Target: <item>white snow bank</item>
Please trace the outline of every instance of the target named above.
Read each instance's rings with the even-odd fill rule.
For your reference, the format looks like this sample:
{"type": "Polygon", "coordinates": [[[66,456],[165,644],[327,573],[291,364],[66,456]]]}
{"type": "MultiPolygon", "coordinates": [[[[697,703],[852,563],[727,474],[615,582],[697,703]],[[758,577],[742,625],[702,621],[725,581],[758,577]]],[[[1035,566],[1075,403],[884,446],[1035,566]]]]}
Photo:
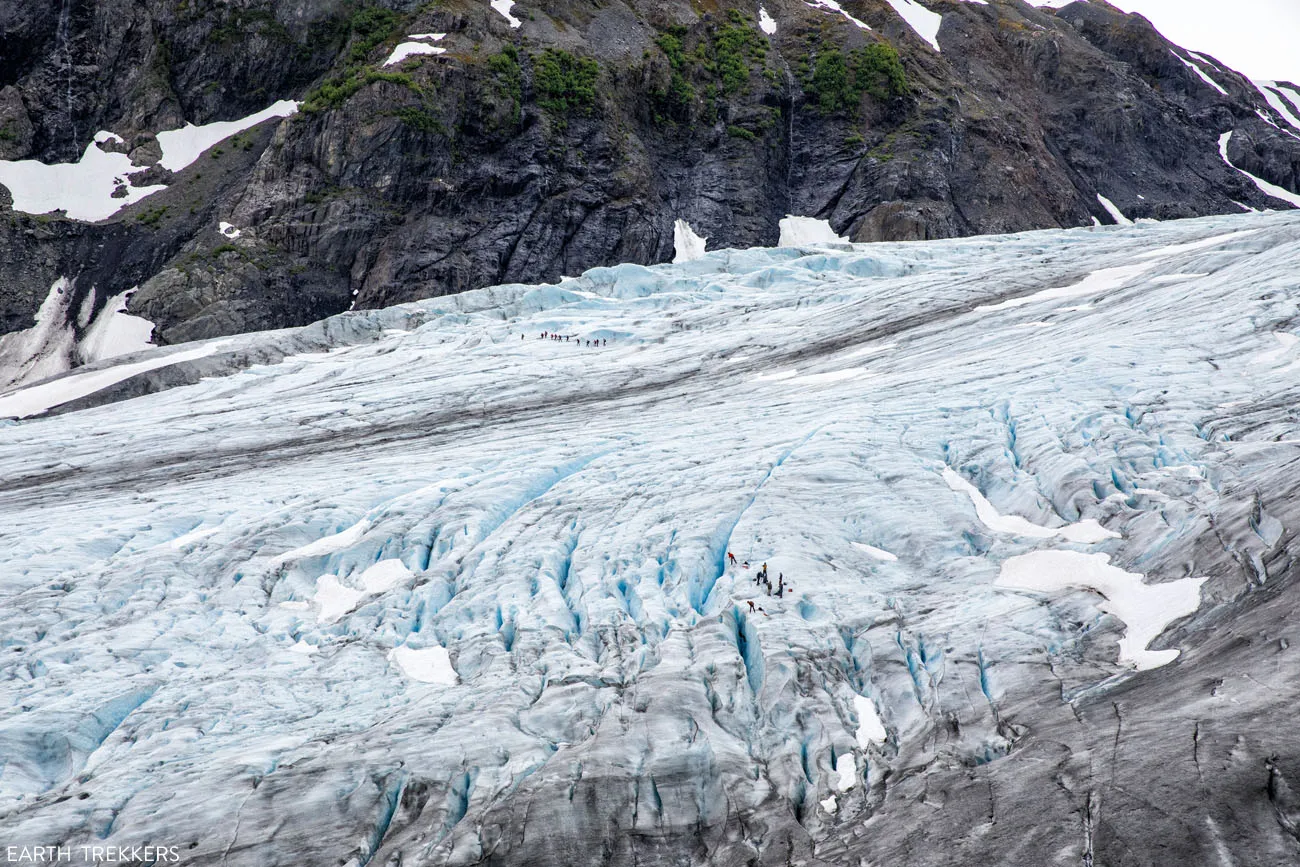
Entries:
{"type": "Polygon", "coordinates": [[[1164,258],[1189,252],[1193,252],[1221,245],[1228,242],[1257,234],[1259,230],[1243,230],[1209,237],[1198,241],[1164,247],[1140,254],[1138,258],[1145,259],[1164,258]]]}
{"type": "Polygon", "coordinates": [[[875,704],[871,699],[860,695],[855,695],[853,699],[854,706],[859,718],[859,725],[856,732],[857,742],[861,748],[866,749],[873,743],[878,744],[884,743],[887,739],[887,732],[880,717],[875,704]]]}
{"type": "Polygon", "coordinates": [[[389,655],[389,659],[396,663],[405,675],[418,682],[453,686],[458,683],[458,677],[451,663],[448,651],[443,646],[435,646],[424,649],[413,649],[404,645],[394,648],[389,655]]]}
{"type": "MultiPolygon", "coordinates": [[[[127,154],[105,152],[98,145],[109,141],[122,142],[121,138],[110,132],[100,130],[77,163],[47,165],[35,160],[0,161],[0,183],[11,191],[16,211],[39,214],[62,210],[72,219],[94,222],[108,218],[123,208],[163,189],[166,185],[130,186],[127,178],[148,168],[134,165],[127,154]]],[[[158,165],[173,171],[179,171],[192,163],[211,146],[228,137],[273,117],[285,117],[297,112],[298,102],[282,100],[262,111],[239,120],[218,122],[201,126],[187,125],[181,129],[157,133],[157,138],[163,153],[158,165]]]]}
{"type": "Polygon", "coordinates": [[[228,222],[221,221],[223,222],[219,222],[219,233],[230,239],[234,239],[240,237],[241,231],[228,222]]]}
{"type": "Polygon", "coordinates": [[[144,372],[211,355],[231,341],[223,339],[204,344],[193,349],[167,354],[162,354],[143,360],[79,374],[74,374],[11,392],[0,397],[0,418],[24,418],[89,395],[144,372]]]}
{"type": "Polygon", "coordinates": [[[0,387],[9,387],[40,380],[69,370],[71,352],[75,339],[73,332],[67,321],[67,310],[71,297],[68,279],[60,278],[54,282],[37,312],[34,323],[31,327],[0,336],[0,387]]]}
{"type": "Polygon", "coordinates": [[[1088,554],[1070,551],[1039,551],[1010,558],[1004,562],[996,585],[1005,588],[1047,593],[1069,588],[1082,588],[1095,591],[1107,599],[1098,607],[1122,620],[1127,626],[1124,638],[1120,640],[1120,660],[1134,665],[1140,670],[1155,668],[1173,661],[1179,654],[1178,650],[1147,651],[1147,646],[1173,621],[1193,613],[1200,607],[1200,588],[1206,578],[1190,578],[1159,584],[1146,585],[1141,574],[1127,572],[1110,564],[1107,554],[1088,554]]]}
{"type": "Polygon", "coordinates": [[[1270,87],[1283,96],[1295,112],[1300,113],[1300,93],[1292,89],[1275,82],[1270,82],[1270,87]]]}
{"type": "MultiPolygon", "coordinates": [[[[317,578],[315,601],[319,610],[318,619],[321,624],[332,623],[355,608],[365,598],[390,590],[414,575],[400,559],[387,559],[376,563],[364,571],[360,576],[345,583],[333,575],[323,575],[317,578]]],[[[359,540],[364,531],[356,532],[364,524],[368,529],[369,523],[364,521],[341,533],[312,544],[321,546],[317,553],[324,553],[325,549],[340,550],[340,538],[344,538],[347,543],[341,547],[347,547],[359,540]]]]}
{"type": "Polygon", "coordinates": [[[204,528],[202,525],[170,541],[170,546],[174,549],[182,549],[188,545],[215,534],[220,530],[219,526],[204,528]]]}
{"type": "Polygon", "coordinates": [[[1286,202],[1300,209],[1300,195],[1262,179],[1233,165],[1228,157],[1228,145],[1232,137],[1232,131],[1222,134],[1219,140],[1219,148],[1222,159],[1229,166],[1249,178],[1264,194],[1286,202]]]}
{"type": "Polygon", "coordinates": [[[132,289],[110,298],[83,337],[77,348],[81,361],[87,364],[97,361],[143,351],[154,347],[151,340],[154,324],[146,319],[125,313],[132,289]]]}
{"type": "Polygon", "coordinates": [[[857,784],[857,767],[855,757],[851,752],[837,756],[834,766],[834,771],[837,776],[834,786],[837,791],[842,792],[852,789],[857,784]]]}
{"type": "Polygon", "coordinates": [[[96,141],[89,144],[78,162],[49,165],[34,160],[0,161],[0,184],[8,188],[13,198],[13,209],[24,213],[43,214],[63,210],[69,218],[91,222],[105,219],[124,207],[164,188],[163,184],[134,188],[127,183],[128,176],[143,169],[133,166],[127,154],[104,152],[96,142],[118,138],[108,133],[97,133],[96,141]],[[114,198],[114,192],[121,193],[120,197],[114,198]]]}
{"type": "Polygon", "coordinates": [[[1118,225],[1132,225],[1132,221],[1126,217],[1112,201],[1098,193],[1097,200],[1115,221],[1118,225]]]}
{"type": "Polygon", "coordinates": [[[318,607],[318,622],[322,624],[330,624],[354,609],[366,594],[362,591],[343,584],[335,575],[322,575],[317,579],[314,599],[318,607]]]}
{"type": "Polygon", "coordinates": [[[380,560],[365,570],[360,577],[359,581],[364,591],[371,594],[384,592],[397,586],[414,575],[399,558],[380,560]]]}
{"type": "Polygon", "coordinates": [[[677,219],[674,224],[674,245],[675,253],[673,263],[681,263],[699,259],[704,256],[707,239],[696,234],[691,226],[686,220],[677,219]]]}
{"type": "Polygon", "coordinates": [[[521,26],[522,21],[511,14],[511,10],[514,5],[514,0],[490,0],[490,7],[507,19],[511,28],[517,28],[521,26]]]}
{"type": "Polygon", "coordinates": [[[299,638],[296,643],[288,648],[289,652],[309,656],[318,652],[319,648],[299,638]]]}
{"type": "Polygon", "coordinates": [[[856,548],[866,553],[875,559],[886,562],[893,562],[898,560],[897,556],[885,550],[867,544],[854,541],[850,543],[856,548]]]}
{"type": "Polygon", "coordinates": [[[162,167],[172,171],[180,171],[194,162],[208,149],[223,140],[253,127],[269,119],[289,117],[297,112],[300,103],[290,100],[281,100],[261,111],[241,119],[230,121],[220,121],[198,126],[188,123],[182,128],[158,133],[157,138],[162,150],[162,157],[159,162],[162,167]]]}
{"type": "Polygon", "coordinates": [[[958,493],[966,493],[974,504],[978,520],[994,531],[1043,539],[1060,537],[1072,542],[1087,544],[1097,543],[1110,538],[1120,538],[1119,534],[1104,528],[1093,518],[1059,528],[1048,528],[1035,524],[1020,516],[1013,515],[1003,516],[983,495],[976,487],[951,468],[945,467],[943,477],[949,488],[958,493]]]}
{"type": "Polygon", "coordinates": [[[398,44],[383,65],[387,66],[399,63],[409,57],[417,55],[436,55],[445,53],[447,49],[429,43],[439,41],[446,37],[446,33],[428,33],[426,34],[412,34],[407,37],[408,41],[398,44]]]}
{"type": "Polygon", "coordinates": [[[976,312],[988,312],[1018,307],[1037,302],[1070,299],[1096,294],[1121,287],[1134,278],[1153,267],[1155,263],[1146,263],[1138,265],[1124,266],[1099,270],[1090,274],[1079,283],[1064,287],[1057,287],[990,305],[982,305],[975,308],[976,312]]]}
{"type": "Polygon", "coordinates": [[[291,560],[328,554],[343,550],[357,543],[371,527],[370,519],[364,518],[353,525],[342,531],[316,540],[306,545],[280,554],[272,562],[273,568],[291,560]]]}
{"type": "Polygon", "coordinates": [[[777,31],[777,26],[775,21],[764,7],[760,6],[759,11],[759,24],[761,31],[768,35],[774,35],[777,31]]]}
{"type": "Polygon", "coordinates": [[[1300,120],[1293,111],[1299,110],[1295,105],[1282,97],[1284,89],[1277,86],[1275,82],[1260,81],[1252,83],[1274,110],[1285,119],[1287,123],[1296,129],[1300,129],[1300,120]]]}
{"type": "Polygon", "coordinates": [[[872,29],[866,24],[844,10],[836,0],[805,0],[806,5],[812,8],[819,9],[839,14],[861,29],[868,31],[872,29]]]}
{"type": "Polygon", "coordinates": [[[932,46],[936,52],[940,51],[937,35],[942,21],[942,16],[922,6],[914,0],[888,0],[891,6],[918,35],[932,46]]]}
{"type": "Polygon", "coordinates": [[[1196,64],[1171,51],[1177,59],[1194,72],[1206,83],[1221,94],[1227,96],[1229,92],[1211,78],[1196,64]]]}
{"type": "Polygon", "coordinates": [[[830,243],[849,243],[848,239],[836,234],[827,220],[801,216],[788,215],[779,222],[780,232],[778,247],[794,247],[830,243]]]}

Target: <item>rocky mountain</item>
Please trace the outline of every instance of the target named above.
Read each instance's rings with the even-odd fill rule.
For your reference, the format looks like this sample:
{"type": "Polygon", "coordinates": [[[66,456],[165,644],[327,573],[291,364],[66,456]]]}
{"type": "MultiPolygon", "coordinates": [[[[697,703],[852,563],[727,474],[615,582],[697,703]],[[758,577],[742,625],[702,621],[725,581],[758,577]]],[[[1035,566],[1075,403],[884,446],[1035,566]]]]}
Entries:
{"type": "Polygon", "coordinates": [[[1146,20],[1095,0],[1042,9],[1017,0],[557,0],[540,5],[482,0],[364,3],[357,0],[65,0],[0,5],[0,190],[0,269],[0,365],[4,383],[27,380],[144,344],[87,337],[143,329],[157,345],[301,324],[354,307],[368,309],[500,283],[552,281],[597,265],[669,261],[679,219],[714,248],[776,244],[785,214],[815,217],[852,241],[908,240],[1283,208],[1300,204],[1300,87],[1260,84],[1164,40],[1146,20]]]}

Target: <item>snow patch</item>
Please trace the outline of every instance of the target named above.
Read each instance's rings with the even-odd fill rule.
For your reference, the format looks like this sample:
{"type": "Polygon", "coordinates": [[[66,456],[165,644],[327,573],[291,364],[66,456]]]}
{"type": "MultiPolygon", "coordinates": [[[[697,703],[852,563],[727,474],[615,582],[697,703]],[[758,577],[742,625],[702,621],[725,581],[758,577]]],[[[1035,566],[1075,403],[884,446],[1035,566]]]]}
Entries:
{"type": "Polygon", "coordinates": [[[852,789],[858,781],[856,760],[851,752],[837,756],[834,766],[834,771],[837,776],[834,786],[837,791],[842,792],[852,789]]]}
{"type": "Polygon", "coordinates": [[[1259,230],[1243,230],[1214,236],[1193,242],[1163,247],[1140,254],[1138,258],[1145,259],[1165,258],[1189,252],[1193,252],[1218,246],[1228,242],[1257,234],[1259,230]]]}
{"type": "Polygon", "coordinates": [[[759,24],[761,31],[768,35],[774,35],[777,31],[777,26],[775,21],[764,7],[760,6],[759,11],[759,24]]]}
{"type": "Polygon", "coordinates": [[[217,533],[220,528],[216,527],[205,528],[200,526],[170,541],[170,546],[174,549],[181,549],[193,543],[201,540],[217,533]]]}
{"type": "Polygon", "coordinates": [[[144,318],[130,315],[125,312],[133,289],[109,299],[77,347],[77,351],[82,363],[89,363],[155,348],[151,341],[154,324],[144,318]]]}
{"type": "Polygon", "coordinates": [[[430,33],[426,34],[414,34],[407,36],[408,40],[397,45],[382,66],[389,66],[399,63],[412,56],[421,55],[437,55],[446,53],[446,48],[428,43],[439,41],[446,37],[446,33],[430,33]]]}
{"type": "Polygon", "coordinates": [[[937,38],[942,19],[941,15],[933,12],[913,0],[888,0],[891,6],[918,35],[932,46],[936,52],[941,51],[937,38]]]}
{"type": "Polygon", "coordinates": [[[1126,217],[1112,201],[1098,193],[1097,198],[1098,201],[1118,225],[1132,225],[1132,221],[1126,217]]]}
{"type": "Polygon", "coordinates": [[[365,596],[364,592],[341,583],[335,575],[323,575],[317,578],[315,600],[318,607],[318,623],[331,624],[354,609],[365,596]]]}
{"type": "Polygon", "coordinates": [[[841,244],[849,243],[848,239],[836,234],[827,220],[801,216],[788,215],[779,222],[780,233],[778,247],[795,247],[830,243],[841,244]]]}
{"type": "Polygon", "coordinates": [[[866,553],[875,559],[885,562],[893,562],[898,560],[897,556],[883,549],[855,541],[851,542],[852,546],[866,553]]]}
{"type": "Polygon", "coordinates": [[[812,8],[835,13],[841,15],[860,29],[870,31],[871,29],[868,25],[845,11],[836,0],[805,0],[805,4],[812,8]]]}
{"type": "Polygon", "coordinates": [[[982,305],[975,308],[976,312],[987,312],[1018,307],[1037,302],[1070,299],[1099,293],[1122,287],[1131,280],[1153,267],[1153,262],[1136,265],[1102,269],[1092,273],[1078,283],[1070,286],[1052,288],[1029,295],[1011,299],[992,305],[982,305]]]}
{"type": "Polygon", "coordinates": [[[407,677],[418,682],[454,686],[458,683],[458,677],[451,663],[448,651],[442,645],[423,649],[414,649],[404,645],[394,648],[389,655],[389,659],[395,663],[407,677]]]}
{"type": "Polygon", "coordinates": [[[1177,53],[1171,52],[1177,59],[1194,72],[1207,84],[1221,94],[1227,96],[1229,92],[1211,78],[1196,64],[1178,55],[1177,53]]]}
{"type": "Polygon", "coordinates": [[[977,518],[987,527],[998,532],[1043,539],[1059,537],[1071,542],[1093,544],[1112,538],[1121,538],[1119,534],[1104,528],[1093,518],[1059,528],[1048,528],[1035,524],[1020,516],[1013,515],[1003,516],[998,511],[976,487],[951,468],[945,467],[943,477],[949,488],[958,493],[967,493],[975,507],[977,518]]]}
{"type": "Polygon", "coordinates": [[[1283,98],[1284,89],[1279,87],[1275,82],[1259,81],[1252,83],[1265,99],[1271,107],[1281,115],[1289,125],[1300,130],[1300,121],[1295,112],[1300,110],[1295,104],[1288,100],[1283,98]]]}
{"type": "Polygon", "coordinates": [[[293,560],[329,554],[348,548],[358,543],[371,526],[371,520],[364,518],[353,525],[337,533],[316,540],[306,545],[280,554],[272,562],[273,568],[293,560]]]}
{"type": "Polygon", "coordinates": [[[144,169],[134,166],[126,154],[106,152],[97,145],[112,135],[101,132],[96,135],[96,141],[88,144],[79,162],[48,165],[34,160],[0,161],[0,184],[8,188],[13,198],[13,210],[26,213],[43,214],[63,210],[70,219],[94,222],[108,218],[124,207],[167,187],[160,185],[138,187],[128,186],[127,177],[144,169]]]}
{"type": "Polygon", "coordinates": [[[1107,600],[1099,606],[1102,611],[1113,615],[1126,623],[1125,637],[1120,640],[1120,661],[1133,664],[1138,670],[1152,669],[1172,662],[1180,654],[1177,649],[1150,651],[1145,648],[1173,621],[1196,612],[1200,606],[1200,588],[1206,578],[1190,578],[1154,585],[1145,584],[1141,573],[1130,573],[1109,564],[1109,556],[1102,553],[1087,554],[1073,551],[1038,551],[1010,558],[1003,563],[996,585],[1003,588],[1048,593],[1070,588],[1082,588],[1095,591],[1107,600]]]}
{"type": "Polygon", "coordinates": [[[853,699],[854,706],[859,718],[859,723],[856,733],[856,738],[859,745],[864,750],[873,744],[881,744],[885,742],[888,736],[875,704],[871,699],[861,695],[855,695],[853,699]]]}
{"type": "Polygon", "coordinates": [[[236,239],[241,235],[241,231],[228,222],[223,221],[219,223],[219,233],[229,239],[236,239]]]}
{"type": "Polygon", "coordinates": [[[675,253],[673,263],[679,263],[697,260],[704,256],[707,239],[696,234],[691,226],[686,220],[677,219],[674,224],[674,245],[675,253]]]}
{"type": "Polygon", "coordinates": [[[0,336],[0,387],[9,387],[37,381],[69,370],[75,337],[67,321],[67,312],[71,297],[69,282],[66,278],[60,278],[54,282],[37,312],[32,327],[0,336]]]}
{"type": "Polygon", "coordinates": [[[514,0],[490,0],[490,7],[507,19],[511,28],[517,28],[521,26],[522,21],[511,14],[511,10],[514,5],[514,0]]]}
{"type": "Polygon", "coordinates": [[[232,341],[221,339],[184,351],[160,355],[140,361],[113,366],[105,369],[70,375],[17,390],[0,396],[0,418],[25,418],[105,389],[140,373],[211,355],[232,341]]]}
{"type": "MultiPolygon", "coordinates": [[[[333,575],[322,575],[317,580],[317,590],[315,598],[319,610],[318,619],[321,623],[332,623],[355,608],[365,598],[385,592],[401,584],[414,575],[400,559],[386,559],[373,564],[349,584],[345,584],[333,575]]],[[[320,547],[314,553],[326,553],[349,547],[359,540],[369,526],[369,521],[364,521],[341,533],[312,543],[320,547]]]]}
{"type": "Polygon", "coordinates": [[[174,172],[180,171],[193,163],[207,150],[221,141],[273,118],[286,118],[298,112],[300,103],[290,100],[281,100],[261,111],[240,119],[231,121],[220,121],[198,126],[187,123],[183,128],[157,133],[157,140],[163,152],[159,163],[162,167],[174,172]]]}
{"type": "Polygon", "coordinates": [[[1239,168],[1232,164],[1228,155],[1228,146],[1233,135],[1231,131],[1221,135],[1219,141],[1219,148],[1222,159],[1229,166],[1249,178],[1262,192],[1271,197],[1287,202],[1295,207],[1300,208],[1300,195],[1277,185],[1273,184],[1239,168]]]}

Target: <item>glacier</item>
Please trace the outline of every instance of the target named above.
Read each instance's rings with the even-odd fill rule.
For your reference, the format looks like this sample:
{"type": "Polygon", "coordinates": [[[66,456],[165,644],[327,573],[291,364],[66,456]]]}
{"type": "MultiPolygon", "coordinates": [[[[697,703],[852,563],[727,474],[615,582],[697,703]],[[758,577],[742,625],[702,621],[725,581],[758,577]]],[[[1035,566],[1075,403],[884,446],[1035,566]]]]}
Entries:
{"type": "Polygon", "coordinates": [[[1290,727],[1300,691],[1295,551],[1300,515],[1300,214],[1256,214],[905,244],[852,245],[829,238],[780,249],[716,250],[674,265],[600,267],[550,286],[502,286],[375,311],[354,311],[310,326],[113,357],[0,396],[0,706],[0,838],[12,845],[176,846],[187,865],[810,865],[1287,863],[1298,855],[1300,753],[1290,727]],[[755,578],[763,567],[786,588],[779,598],[755,578]]]}

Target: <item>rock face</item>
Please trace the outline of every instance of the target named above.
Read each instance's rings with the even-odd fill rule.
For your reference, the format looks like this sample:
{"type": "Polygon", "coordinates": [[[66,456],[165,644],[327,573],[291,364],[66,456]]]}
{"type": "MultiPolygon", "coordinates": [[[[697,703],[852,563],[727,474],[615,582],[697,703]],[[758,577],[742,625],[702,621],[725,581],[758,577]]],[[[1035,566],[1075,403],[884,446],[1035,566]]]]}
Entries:
{"type": "Polygon", "coordinates": [[[1286,865],[1300,860],[1300,750],[1293,723],[1300,692],[1300,526],[1297,212],[901,244],[720,251],[680,265],[602,267],[557,285],[497,287],[325,320],[300,329],[223,338],[79,372],[0,398],[0,763],[0,821],[8,846],[173,846],[194,867],[501,865],[505,867],[980,865],[1286,865]],[[777,596],[755,581],[764,562],[777,596]]]}
{"type": "Polygon", "coordinates": [[[1015,0],[921,0],[938,24],[935,47],[885,0],[845,0],[841,10],[790,0],[762,3],[626,0],[520,5],[506,15],[481,0],[363,5],[343,0],[66,0],[0,8],[0,159],[74,162],[101,129],[122,139],[102,144],[152,168],[129,182],[169,186],[96,225],[16,213],[0,223],[0,333],[27,328],[55,279],[71,280],[72,310],[137,287],[129,312],[154,322],[157,343],[306,323],[354,305],[362,310],[499,283],[549,281],[602,264],[671,260],[674,220],[685,219],[714,248],[775,244],[785,214],[816,216],[853,241],[930,239],[1144,218],[1165,219],[1288,205],[1263,193],[1239,168],[1287,191],[1300,190],[1300,108],[1212,61],[1167,43],[1144,19],[1093,0],[1050,11],[1015,0]],[[173,174],[158,163],[160,131],[248,116],[281,98],[305,101],[291,119],[268,121],[173,174]],[[413,35],[424,51],[384,64],[413,35]],[[234,240],[217,231],[223,221],[241,230],[234,240]],[[1226,165],[1216,141],[1229,131],[1228,159],[1226,165]]]}

